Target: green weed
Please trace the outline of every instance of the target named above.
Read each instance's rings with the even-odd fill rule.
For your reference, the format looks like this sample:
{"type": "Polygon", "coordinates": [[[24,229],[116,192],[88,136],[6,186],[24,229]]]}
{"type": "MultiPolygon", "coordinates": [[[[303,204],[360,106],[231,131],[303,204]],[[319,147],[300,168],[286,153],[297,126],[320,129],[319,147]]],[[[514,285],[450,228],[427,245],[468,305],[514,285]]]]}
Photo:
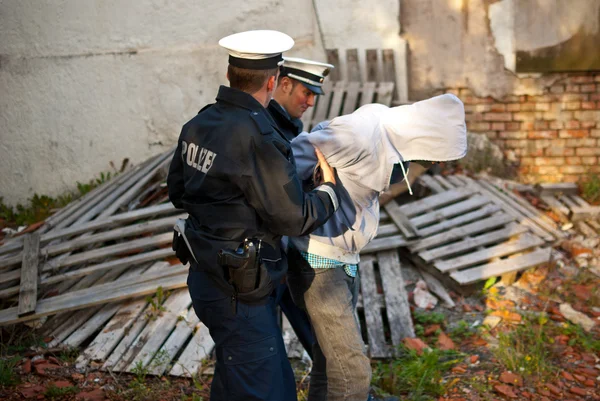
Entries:
{"type": "Polygon", "coordinates": [[[460,341],[472,336],[476,334],[476,330],[473,329],[469,323],[464,320],[461,320],[456,323],[457,324],[449,329],[449,334],[452,339],[456,341],[460,341]]]}
{"type": "Polygon", "coordinates": [[[463,356],[455,351],[445,351],[437,349],[426,350],[419,356],[414,350],[410,350],[404,347],[400,347],[398,357],[389,362],[379,362],[374,366],[372,384],[377,393],[381,395],[397,395],[410,394],[410,399],[415,401],[428,400],[439,397],[447,390],[447,384],[443,380],[443,375],[455,365],[463,360],[463,356]]]}
{"type": "Polygon", "coordinates": [[[146,317],[150,320],[155,320],[159,316],[160,316],[162,312],[166,310],[163,305],[162,305],[171,292],[167,291],[164,291],[162,287],[158,287],[156,292],[154,296],[147,296],[145,300],[149,303],[149,307],[146,311],[146,317]]]}
{"type": "Polygon", "coordinates": [[[423,325],[438,324],[443,325],[444,321],[445,321],[445,317],[443,313],[433,312],[424,312],[416,311],[412,314],[416,323],[423,325]]]}
{"type": "Polygon", "coordinates": [[[590,173],[586,178],[580,182],[581,193],[583,198],[590,203],[596,203],[600,202],[600,175],[596,174],[590,173]]]}
{"type": "Polygon", "coordinates": [[[12,358],[0,359],[0,387],[8,387],[12,386],[18,382],[18,379],[15,373],[15,368],[17,364],[21,358],[17,356],[12,358]]]}
{"type": "Polygon", "coordinates": [[[44,396],[49,399],[61,398],[71,394],[77,393],[78,391],[77,387],[73,386],[63,387],[62,388],[56,387],[53,383],[47,387],[45,393],[44,391],[44,396]]]}

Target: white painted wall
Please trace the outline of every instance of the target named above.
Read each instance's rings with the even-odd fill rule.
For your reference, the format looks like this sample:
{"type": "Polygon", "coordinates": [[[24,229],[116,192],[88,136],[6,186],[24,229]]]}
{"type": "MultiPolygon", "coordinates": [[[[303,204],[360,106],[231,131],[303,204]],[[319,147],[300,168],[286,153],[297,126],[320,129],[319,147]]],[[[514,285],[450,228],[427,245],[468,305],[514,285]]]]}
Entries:
{"type": "Polygon", "coordinates": [[[358,48],[381,48],[398,43],[398,0],[374,0],[362,3],[356,0],[316,0],[317,9],[326,25],[322,36],[319,32],[312,0],[209,1],[157,0],[0,0],[0,168],[0,195],[9,203],[23,202],[34,193],[56,195],[74,189],[76,181],[85,182],[109,169],[110,160],[117,165],[125,158],[138,163],[174,144],[181,126],[207,103],[213,101],[219,84],[225,84],[226,52],[217,46],[218,39],[231,33],[252,29],[276,29],[290,34],[296,41],[296,47],[288,55],[325,60],[322,37],[328,46],[344,47],[349,43],[358,48]]]}

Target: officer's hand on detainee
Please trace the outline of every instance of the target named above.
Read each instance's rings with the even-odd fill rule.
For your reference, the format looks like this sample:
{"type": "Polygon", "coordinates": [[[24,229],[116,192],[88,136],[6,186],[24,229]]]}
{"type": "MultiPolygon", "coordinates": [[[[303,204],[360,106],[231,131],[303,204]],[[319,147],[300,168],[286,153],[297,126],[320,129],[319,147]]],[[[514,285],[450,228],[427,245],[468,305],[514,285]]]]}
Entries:
{"type": "Polygon", "coordinates": [[[335,185],[336,184],[335,173],[334,169],[328,164],[324,156],[319,149],[315,147],[315,151],[319,164],[321,171],[323,182],[327,182],[331,183],[335,185]]]}

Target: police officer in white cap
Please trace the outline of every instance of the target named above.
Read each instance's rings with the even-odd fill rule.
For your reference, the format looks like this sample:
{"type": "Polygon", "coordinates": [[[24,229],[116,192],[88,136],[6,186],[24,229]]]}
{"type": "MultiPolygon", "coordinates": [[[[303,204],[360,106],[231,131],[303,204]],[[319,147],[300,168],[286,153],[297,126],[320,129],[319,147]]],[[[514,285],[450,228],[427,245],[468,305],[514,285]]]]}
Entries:
{"type": "Polygon", "coordinates": [[[280,74],[277,87],[272,100],[269,104],[268,110],[286,136],[290,141],[302,131],[303,125],[300,119],[307,109],[314,106],[316,96],[324,94],[323,89],[324,80],[334,66],[330,64],[299,58],[284,57],[284,62],[280,69],[280,74]]]}
{"type": "Polygon", "coordinates": [[[296,401],[294,376],[287,357],[275,312],[274,289],[281,281],[287,270],[286,254],[280,248],[281,235],[296,236],[306,234],[323,224],[336,210],[338,202],[335,185],[335,174],[316,149],[325,177],[325,183],[308,193],[303,192],[289,144],[266,110],[276,85],[283,52],[293,47],[293,40],[283,33],[272,31],[249,31],[222,38],[219,44],[229,50],[229,64],[227,75],[230,85],[220,87],[214,104],[205,107],[193,118],[183,126],[167,179],[170,200],[175,206],[188,212],[189,216],[179,229],[172,246],[183,263],[190,262],[188,285],[195,311],[202,322],[207,326],[216,345],[216,364],[211,389],[211,400],[247,400],[296,401]]]}

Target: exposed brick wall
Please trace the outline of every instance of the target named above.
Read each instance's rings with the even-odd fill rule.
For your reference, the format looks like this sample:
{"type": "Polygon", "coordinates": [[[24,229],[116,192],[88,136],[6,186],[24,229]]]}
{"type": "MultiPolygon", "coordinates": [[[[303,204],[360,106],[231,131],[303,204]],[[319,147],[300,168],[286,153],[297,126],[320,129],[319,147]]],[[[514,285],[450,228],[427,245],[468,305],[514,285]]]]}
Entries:
{"type": "Polygon", "coordinates": [[[472,132],[485,134],[502,148],[507,156],[516,158],[520,162],[519,175],[524,182],[576,182],[590,172],[600,174],[600,72],[565,76],[544,89],[540,95],[509,95],[502,99],[476,97],[469,89],[461,88],[447,91],[455,94],[464,102],[468,129],[472,132]]]}

